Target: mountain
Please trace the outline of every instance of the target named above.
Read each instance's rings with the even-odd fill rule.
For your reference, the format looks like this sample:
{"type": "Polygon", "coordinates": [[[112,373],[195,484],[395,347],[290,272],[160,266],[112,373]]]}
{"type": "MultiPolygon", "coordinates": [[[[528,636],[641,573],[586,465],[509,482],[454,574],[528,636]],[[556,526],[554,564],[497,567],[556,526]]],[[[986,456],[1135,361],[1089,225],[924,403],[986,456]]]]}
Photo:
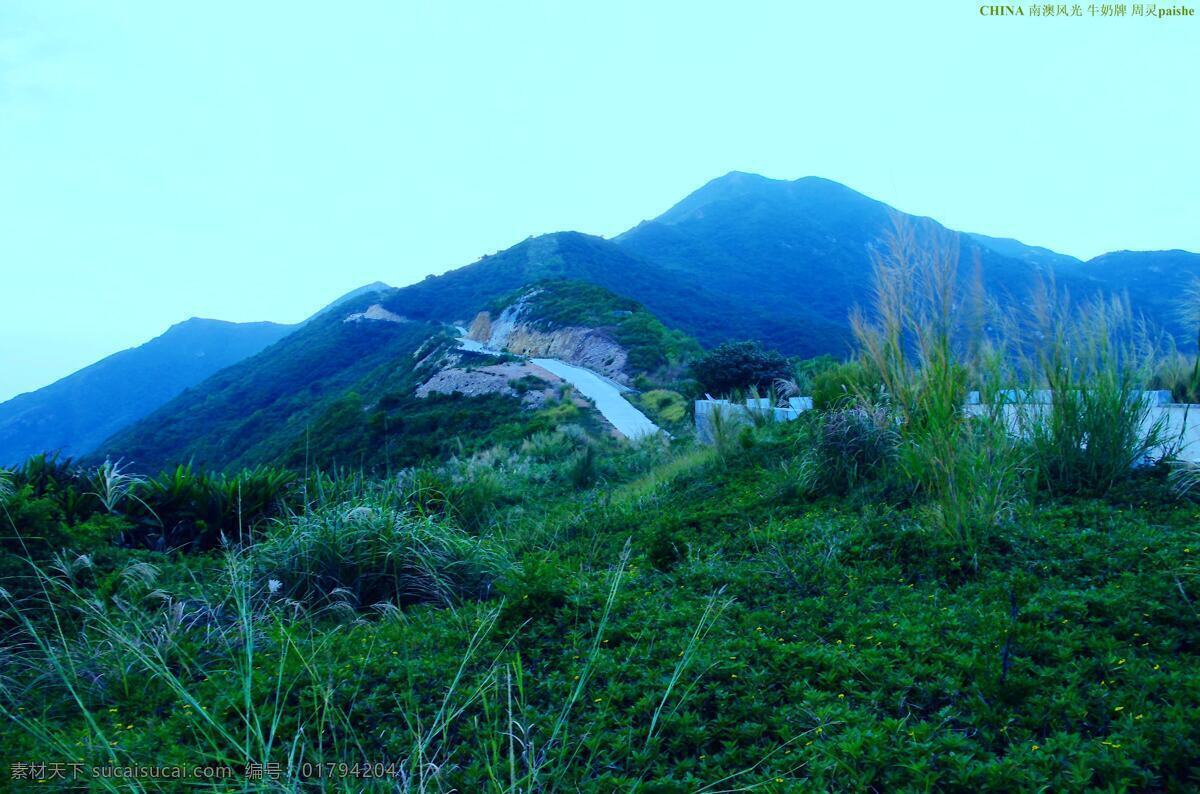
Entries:
{"type": "Polygon", "coordinates": [[[834,337],[842,343],[839,354],[849,349],[844,319],[836,327],[800,312],[783,322],[745,295],[727,295],[689,274],[651,261],[610,240],[577,232],[560,232],[527,239],[495,255],[486,256],[474,263],[395,291],[382,301],[388,309],[411,318],[465,322],[488,303],[536,281],[558,279],[592,283],[642,304],[665,324],[690,335],[708,347],[730,339],[756,338],[783,349],[802,347],[804,339],[834,337]]]}
{"type": "Polygon", "coordinates": [[[787,182],[735,171],[706,184],[655,219],[643,222],[614,240],[629,253],[697,283],[739,305],[751,306],[772,319],[773,331],[756,337],[788,354],[811,356],[824,353],[843,354],[849,349],[848,315],[855,305],[867,305],[871,299],[873,265],[871,252],[898,222],[958,236],[962,278],[973,278],[977,264],[986,289],[998,296],[1019,294],[1050,268],[1049,262],[1014,258],[965,235],[948,230],[930,219],[907,215],[836,182],[812,176],[787,182]]]}
{"type": "Polygon", "coordinates": [[[838,183],[813,176],[787,181],[734,171],[709,182],[653,220],[643,222],[613,240],[632,255],[703,284],[729,301],[747,304],[785,324],[800,316],[813,332],[788,336],[779,329],[756,337],[784,352],[808,356],[826,352],[837,354],[846,350],[848,331],[846,317],[852,306],[870,304],[872,280],[871,251],[896,223],[930,226],[956,237],[960,248],[960,278],[971,279],[977,266],[986,290],[1000,301],[1018,305],[1038,279],[1051,279],[1075,298],[1128,294],[1133,310],[1173,335],[1181,348],[1196,349],[1196,329],[1179,322],[1179,295],[1200,275],[1200,255],[1184,251],[1115,252],[1086,261],[1013,239],[949,230],[929,218],[907,215],[838,183]]]}
{"type": "Polygon", "coordinates": [[[73,456],[92,450],[109,435],[156,409],[189,386],[194,385],[227,366],[256,353],[289,334],[294,326],[267,323],[235,323],[196,317],[172,326],[163,334],[138,347],[118,352],[34,392],[24,393],[0,404],[0,465],[14,465],[43,450],[73,456]]]}
{"type": "Polygon", "coordinates": [[[612,241],[570,230],[534,237],[463,267],[396,290],[370,289],[257,355],[208,379],[99,446],[96,454],[124,455],[149,468],[189,459],[221,468],[269,460],[294,464],[379,460],[382,446],[402,437],[404,450],[387,453],[389,462],[443,452],[446,437],[481,437],[512,417],[508,403],[484,400],[445,404],[437,410],[412,395],[428,374],[421,367],[454,345],[445,325],[467,325],[506,296],[543,282],[584,282],[636,302],[666,326],[711,346],[726,340],[753,339],[792,355],[845,354],[851,349],[848,313],[872,299],[872,251],[897,222],[942,232],[959,242],[961,276],[981,279],[984,287],[1000,300],[1017,306],[1039,279],[1051,277],[1078,297],[1094,292],[1128,292],[1136,308],[1191,340],[1172,319],[1171,303],[1190,275],[1200,275],[1200,257],[1186,252],[1116,253],[1086,262],[1011,239],[950,231],[931,219],[907,215],[836,182],[811,176],[789,182],[735,171],[706,184],[656,218],[639,224],[612,241]],[[496,412],[492,420],[480,420],[480,410],[496,412]]]}
{"type": "Polygon", "coordinates": [[[424,323],[388,319],[347,321],[347,315],[368,309],[376,295],[344,301],[339,311],[324,311],[270,347],[228,367],[182,393],[132,425],[101,441],[88,457],[92,462],[108,456],[125,458],[144,472],[190,460],[201,466],[217,468],[281,459],[298,446],[302,465],[305,429],[326,410],[345,408],[349,395],[385,389],[391,378],[402,380],[411,372],[412,353],[436,331],[424,323]]]}
{"type": "Polygon", "coordinates": [[[406,446],[388,459],[400,463],[419,450],[438,455],[441,448],[418,442],[417,428],[448,437],[471,430],[477,435],[495,426],[480,420],[476,408],[490,410],[496,420],[514,420],[509,404],[497,398],[469,400],[446,411],[430,411],[430,401],[413,401],[414,390],[428,377],[413,354],[431,355],[426,343],[446,344],[445,324],[468,325],[477,314],[524,287],[540,282],[569,280],[600,286],[638,302],[665,324],[712,344],[728,338],[768,336],[778,322],[745,302],[733,302],[674,272],[639,259],[608,240],[576,232],[561,232],[528,239],[465,267],[398,289],[365,295],[343,302],[338,311],[319,314],[305,327],[271,347],[187,391],[142,420],[98,444],[89,458],[123,457],[145,471],[189,460],[208,467],[233,468],[269,460],[302,466],[307,459],[325,466],[375,460],[390,435],[403,434],[406,446]]]}
{"type": "Polygon", "coordinates": [[[350,301],[392,289],[382,282],[374,282],[344,294],[299,324],[261,322],[237,323],[196,317],[177,324],[145,344],[113,354],[50,385],[0,403],[0,465],[14,465],[39,452],[56,452],[65,456],[78,456],[96,449],[102,441],[223,368],[254,355],[300,327],[350,301]]]}
{"type": "Polygon", "coordinates": [[[1179,250],[1160,251],[1123,251],[1104,254],[1081,264],[1070,274],[1077,289],[1083,292],[1103,291],[1128,295],[1132,307],[1173,335],[1180,347],[1192,351],[1196,350],[1196,325],[1186,321],[1184,316],[1197,314],[1200,293],[1195,286],[1200,280],[1200,254],[1179,250]],[[1185,302],[1191,303],[1191,308],[1185,311],[1185,302]]]}

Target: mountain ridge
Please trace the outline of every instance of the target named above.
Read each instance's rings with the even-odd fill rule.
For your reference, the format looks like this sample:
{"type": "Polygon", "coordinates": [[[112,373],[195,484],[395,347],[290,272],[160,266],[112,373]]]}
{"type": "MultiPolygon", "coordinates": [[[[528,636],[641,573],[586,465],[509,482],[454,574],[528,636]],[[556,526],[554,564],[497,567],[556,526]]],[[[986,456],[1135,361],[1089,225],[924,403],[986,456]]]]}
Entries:
{"type": "MultiPolygon", "coordinates": [[[[870,302],[872,250],[897,219],[952,236],[961,249],[960,271],[970,278],[978,264],[985,288],[1004,301],[1019,301],[1038,280],[1050,279],[1079,296],[1098,291],[1129,294],[1133,306],[1167,327],[1187,347],[1196,335],[1177,322],[1171,303],[1190,278],[1200,278],[1200,256],[1184,251],[1110,253],[1085,261],[1017,240],[950,230],[931,218],[906,214],[840,183],[817,176],[785,181],[737,170],[707,182],[661,214],[609,239],[576,231],[561,231],[527,238],[465,266],[395,289],[378,282],[357,289],[330,305],[379,304],[379,315],[433,324],[433,330],[396,331],[402,335],[428,336],[444,323],[466,324],[493,301],[538,281],[558,279],[593,284],[641,304],[668,327],[691,336],[707,347],[737,339],[754,339],[790,355],[848,354],[853,346],[847,318],[852,307],[870,302]]],[[[294,345],[285,345],[254,366],[291,372],[287,357],[319,365],[294,345]]],[[[177,443],[187,433],[182,424],[159,413],[133,433],[114,436],[126,443],[140,433],[156,434],[153,425],[168,420],[177,443]]],[[[315,346],[329,349],[324,335],[338,335],[327,309],[311,317],[315,346]]],[[[387,355],[349,341],[362,354],[382,367],[387,355]]],[[[254,392],[255,367],[239,369],[243,389],[254,392]]],[[[198,390],[231,388],[228,378],[193,386],[198,390]]],[[[336,378],[319,388],[349,389],[348,381],[336,378]]],[[[346,371],[365,378],[354,362],[342,361],[346,371]]],[[[291,421],[290,414],[276,412],[276,420],[291,421]]],[[[303,379],[294,379],[293,386],[306,389],[303,379]]]]}

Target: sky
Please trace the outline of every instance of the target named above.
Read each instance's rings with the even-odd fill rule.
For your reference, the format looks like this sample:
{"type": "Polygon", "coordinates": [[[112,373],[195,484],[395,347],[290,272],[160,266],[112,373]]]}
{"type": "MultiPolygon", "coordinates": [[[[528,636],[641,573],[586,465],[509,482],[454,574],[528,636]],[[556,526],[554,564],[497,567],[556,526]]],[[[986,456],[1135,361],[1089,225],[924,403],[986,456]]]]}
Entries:
{"type": "Polygon", "coordinates": [[[833,179],[908,212],[931,216],[953,228],[1011,237],[1085,258],[1113,249],[1200,249],[1200,108],[1196,76],[1200,19],[1094,18],[1068,18],[985,17],[971,1],[881,2],[606,0],[602,2],[217,2],[0,0],[0,400],[41,386],[191,317],[296,322],[350,289],[379,279],[398,287],[470,262],[536,234],[569,229],[610,236],[658,214],[715,176],[737,169],[789,180],[811,174],[833,179]]]}

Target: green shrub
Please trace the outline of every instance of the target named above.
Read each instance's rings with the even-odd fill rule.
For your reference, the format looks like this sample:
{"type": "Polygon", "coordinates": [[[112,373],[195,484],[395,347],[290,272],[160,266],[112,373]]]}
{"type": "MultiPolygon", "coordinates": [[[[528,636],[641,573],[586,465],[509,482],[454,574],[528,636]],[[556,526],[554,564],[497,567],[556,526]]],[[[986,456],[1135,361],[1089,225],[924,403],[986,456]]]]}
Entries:
{"type": "Polygon", "coordinates": [[[591,486],[596,482],[598,475],[598,469],[595,450],[593,446],[589,444],[576,454],[568,469],[568,478],[572,486],[577,490],[582,490],[591,486]]]}
{"type": "Polygon", "coordinates": [[[676,521],[667,521],[655,524],[647,534],[645,542],[647,559],[654,568],[660,571],[669,572],[686,558],[689,542],[696,527],[676,521]]]}
{"type": "Polygon", "coordinates": [[[861,481],[872,479],[896,461],[900,437],[894,417],[885,408],[862,405],[827,412],[821,418],[815,446],[821,481],[835,492],[844,493],[861,481]]]}
{"type": "Polygon", "coordinates": [[[249,541],[263,522],[284,512],[297,476],[290,471],[264,466],[248,469],[234,475],[216,474],[194,470],[189,464],[181,466],[139,483],[129,494],[135,498],[124,500],[125,512],[136,526],[126,539],[128,543],[149,548],[200,551],[214,548],[224,541],[249,541]]]}
{"type": "Polygon", "coordinates": [[[499,508],[513,501],[513,495],[509,493],[500,475],[477,457],[464,460],[456,459],[439,468],[422,467],[402,473],[400,485],[405,494],[405,502],[420,515],[440,518],[461,528],[477,534],[487,526],[499,508]]]}
{"type": "Polygon", "coordinates": [[[369,503],[351,503],[320,508],[278,523],[253,550],[254,565],[262,578],[280,581],[284,593],[295,599],[319,602],[347,595],[357,607],[383,602],[402,605],[423,602],[451,604],[461,599],[487,598],[497,577],[512,566],[506,556],[483,540],[471,536],[440,519],[377,507],[369,503]]]}
{"type": "Polygon", "coordinates": [[[576,441],[566,433],[556,430],[554,431],[540,431],[531,435],[522,442],[519,449],[521,453],[539,461],[548,461],[558,459],[566,455],[574,449],[576,441]]]}
{"type": "Polygon", "coordinates": [[[786,359],[779,352],[765,350],[758,342],[745,341],[722,344],[691,364],[691,372],[703,391],[718,397],[748,390],[752,388],[764,393],[770,390],[777,380],[789,378],[792,374],[786,359]]]}
{"type": "Polygon", "coordinates": [[[689,404],[686,398],[678,392],[666,389],[652,389],[632,397],[631,401],[652,419],[658,425],[675,429],[681,428],[688,420],[689,404]]]}
{"type": "Polygon", "coordinates": [[[836,409],[863,402],[875,402],[879,400],[880,383],[879,378],[869,367],[858,361],[851,361],[833,366],[817,373],[812,379],[811,395],[814,409],[836,409]]]}

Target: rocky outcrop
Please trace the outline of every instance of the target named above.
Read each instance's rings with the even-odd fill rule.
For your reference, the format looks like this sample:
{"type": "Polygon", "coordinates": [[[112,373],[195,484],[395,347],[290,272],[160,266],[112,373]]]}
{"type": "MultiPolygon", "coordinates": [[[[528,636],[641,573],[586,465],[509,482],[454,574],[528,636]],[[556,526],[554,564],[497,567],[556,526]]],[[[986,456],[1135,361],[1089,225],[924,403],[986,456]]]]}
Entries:
{"type": "Polygon", "coordinates": [[[526,325],[516,325],[507,335],[504,348],[514,354],[533,357],[554,358],[592,370],[627,385],[629,379],[624,370],[627,359],[627,352],[601,330],[578,327],[567,327],[548,332],[539,330],[526,325]]]}
{"type": "Polygon", "coordinates": [[[518,355],[536,358],[554,358],[598,372],[624,385],[628,385],[629,378],[625,371],[628,353],[604,329],[570,326],[549,330],[539,329],[526,318],[529,298],[535,296],[534,291],[504,309],[495,319],[488,311],[481,312],[472,320],[467,337],[495,350],[502,350],[518,355]]]}
{"type": "Polygon", "coordinates": [[[379,303],[371,305],[366,311],[353,313],[344,318],[343,323],[370,321],[381,321],[398,323],[408,322],[408,319],[386,309],[379,303]]]}

